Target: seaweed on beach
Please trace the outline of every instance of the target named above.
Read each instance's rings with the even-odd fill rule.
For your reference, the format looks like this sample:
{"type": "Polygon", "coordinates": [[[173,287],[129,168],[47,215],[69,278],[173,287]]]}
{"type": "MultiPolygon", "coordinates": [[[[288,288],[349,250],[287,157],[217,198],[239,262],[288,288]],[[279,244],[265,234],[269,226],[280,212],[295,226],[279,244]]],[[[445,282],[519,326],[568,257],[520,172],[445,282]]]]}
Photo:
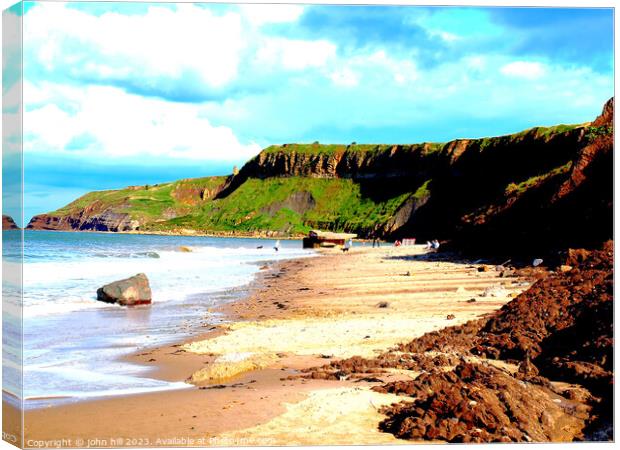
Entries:
{"type": "Polygon", "coordinates": [[[599,251],[568,250],[561,269],[539,280],[529,289],[491,315],[459,325],[428,333],[372,359],[355,357],[307,370],[306,377],[328,379],[363,378],[370,374],[388,373],[386,369],[402,369],[421,373],[415,380],[394,381],[373,387],[376,391],[412,397],[414,402],[404,402],[384,408],[385,419],[379,427],[401,438],[416,440],[440,440],[458,442],[581,440],[612,440],[613,387],[613,241],[608,241],[599,251]],[[511,372],[490,364],[494,360],[507,361],[518,369],[511,372]]]}
{"type": "Polygon", "coordinates": [[[405,439],[443,440],[449,442],[499,442],[564,441],[579,437],[588,408],[554,395],[547,387],[522,381],[504,371],[489,365],[461,363],[453,371],[436,371],[422,374],[412,383],[390,383],[374,389],[380,392],[404,394],[415,398],[414,402],[404,402],[382,409],[387,417],[380,425],[380,429],[405,439]]]}

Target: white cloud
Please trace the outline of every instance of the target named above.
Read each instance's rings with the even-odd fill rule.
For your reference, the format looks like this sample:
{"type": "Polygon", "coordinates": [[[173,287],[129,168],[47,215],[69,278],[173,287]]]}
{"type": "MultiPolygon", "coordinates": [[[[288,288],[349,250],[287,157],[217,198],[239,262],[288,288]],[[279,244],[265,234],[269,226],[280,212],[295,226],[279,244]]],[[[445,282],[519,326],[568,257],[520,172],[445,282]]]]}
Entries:
{"type": "Polygon", "coordinates": [[[212,125],[204,115],[201,106],[167,101],[128,94],[117,88],[96,86],[81,89],[49,84],[38,86],[27,84],[24,93],[26,99],[42,102],[41,106],[27,111],[24,118],[25,150],[31,152],[52,152],[79,154],[88,157],[120,157],[171,158],[191,160],[209,160],[232,161],[248,159],[260,151],[260,146],[254,143],[242,144],[229,127],[212,125]],[[72,108],[64,108],[67,103],[72,108]]]}
{"type": "Polygon", "coordinates": [[[293,22],[297,21],[305,9],[302,5],[288,4],[243,4],[239,6],[240,10],[248,21],[252,24],[258,26],[270,23],[280,23],[293,22]]]}
{"type": "Polygon", "coordinates": [[[359,77],[354,71],[349,68],[345,68],[343,69],[334,71],[329,75],[334,84],[341,86],[348,87],[356,87],[359,83],[359,77]]]}
{"type": "Polygon", "coordinates": [[[345,66],[334,71],[329,75],[333,83],[340,86],[356,86],[361,83],[362,78],[365,82],[371,83],[385,87],[394,84],[401,86],[416,81],[419,75],[415,64],[412,60],[395,58],[383,50],[380,50],[372,53],[356,55],[349,58],[338,61],[339,64],[345,66]]]}
{"type": "Polygon", "coordinates": [[[536,62],[516,61],[504,65],[500,69],[501,73],[508,76],[530,79],[534,79],[542,77],[546,72],[545,66],[543,64],[536,62]]]}
{"type": "Polygon", "coordinates": [[[106,77],[116,74],[127,75],[145,79],[155,76],[178,78],[185,72],[193,74],[201,81],[213,87],[221,87],[236,77],[242,51],[246,45],[242,31],[241,15],[232,12],[220,15],[190,4],[178,4],[176,12],[161,6],[151,6],[145,15],[126,16],[111,12],[96,16],[77,10],[68,8],[62,3],[38,3],[26,15],[24,34],[26,48],[35,50],[37,59],[49,70],[70,68],[83,75],[106,77]]]}
{"type": "Polygon", "coordinates": [[[296,40],[281,38],[273,38],[269,37],[264,39],[257,51],[256,56],[256,63],[260,65],[280,65],[284,68],[290,70],[301,70],[311,67],[319,67],[324,66],[336,56],[336,46],[332,43],[326,40],[306,41],[308,40],[296,40]]]}

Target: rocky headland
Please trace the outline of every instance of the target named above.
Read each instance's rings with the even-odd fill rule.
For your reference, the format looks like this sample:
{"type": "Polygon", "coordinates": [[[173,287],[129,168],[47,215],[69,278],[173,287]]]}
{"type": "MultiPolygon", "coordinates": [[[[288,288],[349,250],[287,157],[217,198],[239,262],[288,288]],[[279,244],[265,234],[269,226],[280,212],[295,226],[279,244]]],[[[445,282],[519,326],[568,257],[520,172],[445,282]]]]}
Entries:
{"type": "Polygon", "coordinates": [[[534,128],[506,136],[476,139],[459,139],[442,144],[432,143],[405,145],[362,145],[287,144],[268,147],[231,176],[199,178],[148,186],[133,186],[125,189],[89,193],[59,210],[33,217],[28,229],[157,232],[186,234],[190,232],[227,235],[288,236],[303,235],[311,228],[358,233],[359,237],[440,239],[461,250],[511,255],[549,252],[568,247],[593,247],[612,237],[613,147],[613,98],[605,104],[602,114],[591,123],[534,128]]]}
{"type": "Polygon", "coordinates": [[[2,230],[15,230],[20,228],[16,225],[16,224],[11,216],[2,214],[2,230]]]}

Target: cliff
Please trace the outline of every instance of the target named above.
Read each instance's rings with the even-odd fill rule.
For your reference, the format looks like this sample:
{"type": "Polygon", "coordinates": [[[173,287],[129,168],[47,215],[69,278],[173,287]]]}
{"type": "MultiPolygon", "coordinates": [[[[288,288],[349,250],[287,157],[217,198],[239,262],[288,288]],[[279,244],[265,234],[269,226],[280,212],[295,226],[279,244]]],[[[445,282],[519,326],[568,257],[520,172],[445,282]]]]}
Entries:
{"type": "Polygon", "coordinates": [[[549,247],[558,244],[588,245],[612,237],[613,149],[613,102],[612,98],[605,106],[602,114],[592,123],[533,128],[513,135],[478,139],[460,139],[445,143],[429,143],[406,145],[359,145],[289,144],[269,147],[247,162],[236,175],[188,180],[154,186],[90,193],[59,210],[33,218],[28,227],[36,229],[175,231],[190,230],[236,234],[301,234],[313,227],[389,238],[416,237],[421,240],[434,238],[450,240],[463,248],[491,246],[509,252],[520,248],[524,242],[549,247]]]}
{"type": "Polygon", "coordinates": [[[20,228],[16,225],[16,224],[11,216],[5,215],[3,213],[2,218],[2,230],[15,230],[20,228]]]}
{"type": "Polygon", "coordinates": [[[179,180],[175,182],[141,186],[131,186],[120,190],[96,191],[87,194],[58,210],[33,217],[26,228],[30,229],[44,230],[83,231],[135,231],[145,224],[164,222],[177,217],[189,214],[203,203],[212,199],[223,185],[227,177],[207,177],[203,178],[179,180]]]}

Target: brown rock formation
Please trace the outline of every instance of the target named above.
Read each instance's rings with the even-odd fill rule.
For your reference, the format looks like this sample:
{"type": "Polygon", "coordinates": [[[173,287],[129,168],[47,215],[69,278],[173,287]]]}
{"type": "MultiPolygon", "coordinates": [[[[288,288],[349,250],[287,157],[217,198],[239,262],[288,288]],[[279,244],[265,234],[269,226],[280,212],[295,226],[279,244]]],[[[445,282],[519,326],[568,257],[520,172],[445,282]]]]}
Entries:
{"type": "Polygon", "coordinates": [[[88,208],[74,216],[58,216],[46,214],[38,215],[32,218],[26,229],[70,231],[129,231],[137,228],[139,224],[131,220],[129,214],[110,211],[95,212],[88,208]]]}
{"type": "Polygon", "coordinates": [[[115,303],[124,306],[134,306],[147,304],[151,303],[152,295],[148,279],[145,274],[141,273],[132,277],[107,284],[97,290],[97,300],[108,303],[115,303]]]}
{"type": "Polygon", "coordinates": [[[3,213],[2,218],[2,230],[15,230],[20,228],[16,225],[16,224],[11,216],[5,215],[3,213]]]}

